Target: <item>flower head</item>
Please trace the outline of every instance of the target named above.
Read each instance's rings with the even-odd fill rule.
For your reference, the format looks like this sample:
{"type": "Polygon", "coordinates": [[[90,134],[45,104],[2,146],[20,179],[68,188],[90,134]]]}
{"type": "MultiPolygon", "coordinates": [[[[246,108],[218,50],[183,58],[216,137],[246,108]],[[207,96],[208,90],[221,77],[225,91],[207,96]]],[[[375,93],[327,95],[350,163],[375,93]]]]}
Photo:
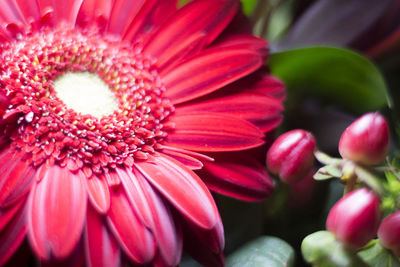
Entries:
{"type": "Polygon", "coordinates": [[[365,165],[373,165],[381,162],[385,157],[389,148],[389,129],[385,118],[381,115],[377,113],[368,113],[355,120],[343,133],[339,142],[339,151],[342,157],[346,158],[365,165]]]}
{"type": "Polygon", "coordinates": [[[88,266],[119,266],[123,257],[136,264],[155,264],[174,266],[180,262],[182,246],[197,259],[207,264],[217,266],[223,264],[224,237],[222,223],[209,189],[244,200],[262,200],[271,192],[272,183],[261,164],[242,152],[262,145],[264,133],[280,124],[284,91],[283,84],[260,69],[267,55],[266,42],[245,32],[236,32],[230,25],[238,11],[238,0],[195,0],[177,10],[175,1],[99,1],[79,0],[63,1],[54,5],[47,1],[6,1],[0,10],[2,25],[0,32],[1,47],[0,54],[0,130],[0,265],[7,261],[26,237],[37,259],[44,262],[61,261],[84,257],[88,266]],[[201,168],[201,179],[195,172],[201,168]]]}

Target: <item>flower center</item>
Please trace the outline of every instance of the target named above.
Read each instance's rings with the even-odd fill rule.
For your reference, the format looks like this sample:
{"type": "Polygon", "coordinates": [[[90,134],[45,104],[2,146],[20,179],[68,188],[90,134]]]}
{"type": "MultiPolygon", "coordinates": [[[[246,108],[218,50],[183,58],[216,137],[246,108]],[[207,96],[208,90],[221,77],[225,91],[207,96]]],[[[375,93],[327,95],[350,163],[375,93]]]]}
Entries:
{"type": "Polygon", "coordinates": [[[11,148],[25,152],[33,165],[38,166],[45,162],[67,166],[73,171],[82,170],[89,176],[94,173],[105,173],[119,165],[132,165],[135,160],[143,160],[160,148],[160,144],[167,135],[163,122],[174,109],[169,100],[163,97],[164,87],[151,58],[143,54],[140,43],[126,44],[108,39],[94,31],[65,30],[61,29],[52,30],[46,29],[37,33],[23,37],[16,41],[4,44],[0,48],[0,88],[10,97],[11,104],[7,112],[21,114],[16,130],[11,137],[11,148]]]}
{"type": "Polygon", "coordinates": [[[56,78],[53,86],[58,97],[69,107],[83,114],[90,114],[98,118],[111,114],[118,109],[118,103],[116,99],[106,83],[95,74],[87,72],[68,72],[56,78]]]}

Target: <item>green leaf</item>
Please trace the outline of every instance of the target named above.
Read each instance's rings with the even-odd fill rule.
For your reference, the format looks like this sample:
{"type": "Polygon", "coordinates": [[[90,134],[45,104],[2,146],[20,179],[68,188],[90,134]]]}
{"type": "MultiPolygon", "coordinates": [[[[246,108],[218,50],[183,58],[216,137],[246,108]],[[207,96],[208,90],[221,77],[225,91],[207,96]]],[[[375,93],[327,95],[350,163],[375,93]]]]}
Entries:
{"type": "Polygon", "coordinates": [[[355,252],[347,248],[341,243],[337,241],[332,233],[327,231],[319,231],[307,236],[302,242],[301,249],[304,259],[315,267],[336,267],[340,266],[353,267],[367,267],[368,265],[357,256],[355,252]]]}
{"type": "Polygon", "coordinates": [[[251,15],[257,3],[257,0],[241,0],[243,10],[244,14],[248,16],[251,15]]]}
{"type": "Polygon", "coordinates": [[[380,240],[374,240],[369,243],[371,244],[357,254],[366,262],[371,266],[376,267],[400,267],[400,263],[398,259],[388,250],[383,247],[379,241],[380,240]]]}
{"type": "Polygon", "coordinates": [[[278,238],[269,236],[264,236],[256,239],[246,244],[240,248],[228,257],[226,263],[226,267],[287,267],[294,266],[294,252],[293,248],[284,241],[278,238]]]}
{"type": "Polygon", "coordinates": [[[385,83],[381,74],[377,68],[366,58],[356,53],[349,50],[339,48],[318,46],[291,50],[272,54],[269,61],[272,73],[282,79],[285,83],[288,89],[289,97],[308,96],[315,96],[327,102],[341,106],[349,111],[362,113],[381,108],[389,104],[389,100],[385,83]]]}

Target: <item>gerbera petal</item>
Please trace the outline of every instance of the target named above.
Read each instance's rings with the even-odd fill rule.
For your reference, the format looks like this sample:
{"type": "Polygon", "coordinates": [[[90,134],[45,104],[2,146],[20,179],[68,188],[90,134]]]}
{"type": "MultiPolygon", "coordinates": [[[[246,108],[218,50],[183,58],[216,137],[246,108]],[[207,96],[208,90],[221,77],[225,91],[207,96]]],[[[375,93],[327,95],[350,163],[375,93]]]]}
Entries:
{"type": "Polygon", "coordinates": [[[49,259],[51,254],[58,258],[64,258],[70,254],[77,244],[81,235],[86,214],[87,198],[86,188],[82,179],[86,179],[84,175],[80,172],[76,174],[71,173],[67,168],[62,168],[57,165],[50,166],[42,165],[39,169],[37,175],[40,182],[34,185],[30,195],[30,201],[28,215],[28,222],[29,236],[31,244],[36,253],[43,259],[49,259]]]}
{"type": "Polygon", "coordinates": [[[161,155],[152,158],[152,162],[147,161],[134,163],[136,167],[145,178],[165,196],[169,201],[173,205],[187,218],[202,228],[209,229],[213,228],[217,222],[218,212],[214,201],[208,190],[198,176],[192,171],[179,162],[166,156],[161,155]]]}
{"type": "Polygon", "coordinates": [[[202,168],[203,167],[203,163],[201,161],[186,154],[180,153],[180,152],[164,150],[163,153],[171,157],[180,162],[187,167],[192,170],[198,170],[202,168]]]}
{"type": "Polygon", "coordinates": [[[165,96],[170,99],[173,104],[185,102],[212,92],[258,69],[262,64],[262,57],[256,52],[249,50],[222,48],[220,49],[214,49],[204,52],[200,55],[193,58],[183,63],[166,73],[161,73],[166,87],[165,96]]]}
{"type": "Polygon", "coordinates": [[[111,193],[111,205],[108,212],[107,221],[110,228],[124,252],[133,262],[140,264],[148,263],[153,259],[156,250],[156,246],[154,238],[150,231],[146,228],[140,220],[131,206],[124,191],[120,188],[115,188],[111,193]]]}
{"type": "Polygon", "coordinates": [[[108,23],[107,32],[117,35],[121,37],[123,36],[132,21],[139,12],[146,0],[114,0],[110,16],[108,23]]]}
{"type": "Polygon", "coordinates": [[[14,2],[16,2],[21,13],[25,20],[29,25],[35,29],[37,29],[39,25],[40,16],[39,9],[38,5],[36,1],[17,0],[14,2]]]}
{"type": "Polygon", "coordinates": [[[135,40],[140,39],[144,42],[153,35],[155,31],[176,11],[177,7],[177,0],[165,0],[161,1],[153,0],[151,1],[146,1],[139,13],[135,18],[128,29],[123,39],[131,41],[135,40]]]}
{"type": "Polygon", "coordinates": [[[27,231],[26,226],[26,216],[27,210],[26,206],[18,211],[18,212],[10,222],[5,228],[0,230],[0,266],[3,266],[4,263],[8,261],[8,260],[18,248],[24,239],[27,231]]]}
{"type": "Polygon", "coordinates": [[[146,226],[150,228],[157,242],[161,255],[168,264],[168,266],[176,266],[179,262],[180,249],[179,241],[177,238],[176,230],[173,219],[168,207],[165,205],[160,197],[147,182],[145,177],[138,171],[133,172],[127,169],[116,169],[121,178],[122,183],[130,200],[132,206],[136,209],[137,213],[146,226]]]}
{"type": "Polygon", "coordinates": [[[242,119],[232,116],[215,113],[198,113],[194,114],[183,114],[174,116],[171,120],[176,125],[176,129],[168,135],[166,142],[167,144],[185,149],[197,151],[231,151],[248,149],[254,147],[260,146],[263,142],[262,138],[263,134],[256,126],[242,119]]]}
{"type": "Polygon", "coordinates": [[[120,250],[118,244],[114,238],[109,232],[105,224],[105,220],[93,209],[89,206],[87,210],[85,233],[84,240],[85,238],[85,245],[87,265],[91,267],[100,267],[102,266],[107,267],[120,266],[121,261],[120,256],[120,250]]]}
{"type": "Polygon", "coordinates": [[[247,93],[261,94],[262,95],[272,97],[282,102],[285,97],[286,93],[284,84],[278,79],[269,74],[266,74],[266,71],[264,69],[260,69],[251,75],[244,78],[230,85],[225,90],[230,93],[236,93],[245,91],[247,93]]]}
{"type": "Polygon", "coordinates": [[[226,48],[247,49],[257,51],[258,51],[265,59],[268,54],[268,42],[261,38],[256,37],[250,34],[234,34],[236,35],[231,35],[223,36],[225,37],[219,39],[218,42],[213,45],[212,48],[220,48],[224,47],[226,48]]]}
{"type": "Polygon", "coordinates": [[[273,187],[273,183],[265,169],[261,166],[254,166],[256,165],[261,165],[254,162],[248,163],[245,161],[241,164],[234,162],[224,161],[218,161],[218,165],[211,162],[205,163],[205,168],[199,172],[204,181],[210,189],[218,193],[246,201],[259,201],[264,199],[272,193],[273,187]]]}
{"type": "Polygon", "coordinates": [[[40,12],[40,16],[43,17],[48,16],[46,22],[52,26],[54,26],[59,23],[66,23],[70,26],[74,26],[76,21],[77,15],[83,0],[60,1],[56,0],[37,0],[40,12]]]}
{"type": "Polygon", "coordinates": [[[6,227],[6,226],[11,220],[14,216],[21,208],[22,204],[26,203],[25,202],[25,198],[24,200],[22,200],[9,207],[5,208],[0,208],[0,231],[1,233],[2,229],[6,227]]]}
{"type": "Polygon", "coordinates": [[[17,201],[26,194],[28,193],[31,187],[34,180],[34,176],[35,172],[33,168],[23,159],[21,154],[16,154],[9,149],[6,149],[1,152],[0,157],[0,162],[3,162],[0,166],[0,207],[5,207],[10,205],[17,201]]]}
{"type": "Polygon", "coordinates": [[[263,95],[244,93],[240,93],[227,96],[215,98],[182,106],[176,108],[175,114],[179,115],[191,113],[208,112],[214,112],[231,115],[240,118],[250,121],[265,132],[276,127],[281,122],[282,118],[281,112],[283,111],[283,107],[280,101],[263,95]]]}
{"type": "Polygon", "coordinates": [[[18,5],[15,1],[7,0],[1,0],[0,3],[1,7],[0,12],[0,19],[1,25],[0,30],[4,35],[8,37],[15,38],[18,34],[23,33],[26,29],[27,24],[24,18],[18,5]]]}
{"type": "Polygon", "coordinates": [[[160,28],[148,42],[144,49],[145,52],[150,54],[159,60],[157,64],[160,67],[171,58],[185,50],[185,47],[178,45],[185,42],[189,39],[192,40],[192,35],[197,36],[201,33],[204,33],[204,39],[203,46],[207,45],[213,41],[232,19],[238,7],[238,2],[230,0],[202,0],[198,1],[193,1],[187,4],[182,8],[160,28]]]}
{"type": "Polygon", "coordinates": [[[219,217],[219,221],[215,227],[207,231],[199,229],[184,220],[181,220],[182,224],[183,235],[184,241],[184,250],[192,256],[196,260],[200,263],[205,266],[224,266],[225,259],[222,250],[224,245],[223,230],[222,223],[219,217]]]}
{"type": "Polygon", "coordinates": [[[103,177],[98,177],[94,175],[89,179],[84,179],[86,182],[86,186],[90,202],[96,210],[98,212],[101,214],[105,214],[108,210],[110,205],[110,194],[108,184],[105,178],[103,177]]]}
{"type": "Polygon", "coordinates": [[[82,27],[88,26],[88,24],[94,24],[104,30],[109,19],[112,7],[112,1],[104,0],[84,0],[79,10],[76,23],[82,27]]]}

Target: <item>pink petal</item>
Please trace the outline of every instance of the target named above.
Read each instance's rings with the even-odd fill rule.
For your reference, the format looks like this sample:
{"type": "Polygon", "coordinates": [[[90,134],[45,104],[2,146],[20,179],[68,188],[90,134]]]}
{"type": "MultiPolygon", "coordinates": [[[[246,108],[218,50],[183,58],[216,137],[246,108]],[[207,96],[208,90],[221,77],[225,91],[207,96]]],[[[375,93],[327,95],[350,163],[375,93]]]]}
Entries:
{"type": "Polygon", "coordinates": [[[184,250],[189,254],[197,261],[204,266],[213,266],[217,267],[226,265],[225,264],[224,256],[222,252],[224,244],[222,223],[219,221],[215,228],[208,231],[202,231],[184,220],[181,220],[182,224],[183,235],[184,241],[184,250]],[[218,240],[222,241],[222,243],[218,244],[218,240]],[[217,246],[222,245],[219,247],[217,246]]]}
{"type": "Polygon", "coordinates": [[[230,115],[247,120],[259,127],[265,132],[274,128],[279,125],[282,119],[280,112],[284,111],[281,102],[273,98],[256,94],[244,93],[238,93],[227,96],[214,98],[195,103],[177,107],[175,113],[175,114],[179,115],[191,113],[208,112],[213,112],[230,115]]]}
{"type": "Polygon", "coordinates": [[[203,154],[188,150],[183,149],[176,147],[174,147],[163,145],[162,146],[163,151],[172,152],[176,152],[178,153],[187,155],[200,160],[203,161],[209,161],[211,162],[215,160],[211,157],[207,155],[203,154]]]}
{"type": "Polygon", "coordinates": [[[104,0],[84,0],[78,12],[76,24],[84,28],[90,26],[87,24],[94,24],[104,30],[109,19],[112,7],[112,1],[104,0]]]}
{"type": "Polygon", "coordinates": [[[5,208],[0,208],[0,232],[2,231],[14,217],[17,212],[21,210],[22,205],[24,205],[26,201],[24,199],[20,201],[9,207],[5,208]]]}
{"type": "Polygon", "coordinates": [[[139,171],[135,171],[135,174],[131,171],[127,169],[117,168],[116,170],[119,175],[126,192],[127,196],[141,221],[152,231],[157,242],[157,244],[163,257],[170,266],[174,266],[178,264],[180,259],[179,259],[178,255],[180,255],[179,244],[173,219],[168,208],[139,171]]]}
{"type": "Polygon", "coordinates": [[[27,229],[26,224],[27,207],[26,206],[21,209],[18,212],[8,225],[3,229],[1,229],[0,234],[0,266],[3,266],[4,263],[8,261],[8,260],[15,252],[21,244],[25,237],[27,229]]]}
{"type": "Polygon", "coordinates": [[[11,205],[20,199],[28,193],[31,187],[34,180],[34,176],[35,172],[33,168],[23,159],[21,154],[15,153],[10,149],[6,149],[1,152],[0,157],[0,162],[3,162],[0,166],[0,207],[5,207],[11,205]]]}
{"type": "Polygon", "coordinates": [[[25,33],[27,26],[27,24],[21,11],[18,5],[15,1],[5,0],[0,0],[0,7],[1,5],[0,14],[0,22],[1,24],[0,31],[5,37],[14,39],[20,33],[25,33]]]}
{"type": "Polygon", "coordinates": [[[144,4],[145,0],[115,0],[112,8],[108,24],[107,32],[122,37],[127,30],[130,24],[144,4]]]}
{"type": "Polygon", "coordinates": [[[133,41],[141,39],[145,42],[148,38],[152,36],[160,26],[164,24],[167,19],[176,11],[177,7],[177,0],[165,0],[161,1],[155,0],[146,1],[139,13],[135,18],[128,29],[123,39],[133,41]]]}
{"type": "Polygon", "coordinates": [[[88,193],[89,199],[91,203],[98,213],[103,214],[105,214],[108,210],[110,206],[110,194],[108,185],[106,179],[103,177],[98,177],[94,175],[89,179],[84,179],[86,182],[86,188],[88,193]]]}
{"type": "Polygon", "coordinates": [[[87,220],[85,230],[85,245],[87,265],[93,267],[107,267],[120,266],[121,261],[120,258],[120,252],[119,247],[113,236],[109,232],[105,224],[105,220],[93,209],[89,205],[87,212],[87,220]]]}
{"type": "Polygon", "coordinates": [[[256,126],[242,119],[236,117],[214,113],[195,113],[197,114],[176,115],[171,118],[171,121],[176,124],[175,130],[170,132],[166,140],[167,144],[189,150],[209,152],[214,151],[232,151],[248,149],[259,146],[263,144],[262,138],[263,134],[256,126]]]}
{"type": "Polygon", "coordinates": [[[260,38],[257,37],[250,34],[231,34],[219,39],[218,42],[213,45],[211,49],[215,47],[216,48],[227,48],[246,49],[254,51],[258,51],[264,58],[264,60],[265,60],[268,54],[268,44],[264,39],[260,38]]]}
{"type": "Polygon", "coordinates": [[[60,259],[67,257],[74,249],[78,242],[81,235],[86,214],[87,200],[87,195],[85,185],[82,179],[86,179],[82,173],[74,174],[70,172],[67,168],[62,168],[57,165],[50,166],[42,165],[39,169],[37,175],[40,182],[34,185],[30,195],[30,202],[28,214],[28,234],[32,247],[39,256],[44,259],[49,259],[51,254],[60,259]]]}
{"type": "Polygon", "coordinates": [[[108,214],[107,221],[110,228],[124,252],[131,260],[138,264],[142,264],[150,262],[154,257],[156,249],[154,238],[149,230],[141,222],[129,203],[126,195],[121,188],[116,188],[111,194],[111,205],[108,214]]]}
{"type": "Polygon", "coordinates": [[[238,7],[238,2],[230,0],[205,0],[201,1],[192,1],[179,10],[173,17],[169,19],[149,41],[144,49],[145,53],[149,53],[154,57],[158,59],[157,66],[161,67],[172,58],[186,50],[186,47],[179,45],[188,40],[193,40],[193,36],[199,36],[199,32],[203,34],[202,46],[198,47],[198,50],[212,42],[228,24],[234,15],[238,7]]]}
{"type": "Polygon", "coordinates": [[[192,170],[198,170],[202,168],[203,167],[203,163],[199,160],[190,156],[187,155],[179,152],[173,151],[164,150],[163,153],[171,157],[180,162],[188,168],[192,170]]]}
{"type": "Polygon", "coordinates": [[[264,199],[272,193],[273,189],[273,182],[263,166],[254,162],[255,161],[245,160],[242,155],[241,159],[241,163],[226,161],[218,161],[218,163],[206,162],[203,170],[200,171],[200,175],[211,190],[216,192],[222,194],[242,200],[247,201],[259,201],[264,199]]]}
{"type": "Polygon", "coordinates": [[[17,0],[14,2],[16,2],[22,15],[25,19],[26,22],[35,29],[37,29],[39,25],[38,24],[40,18],[39,9],[38,5],[36,1],[17,0]]]}
{"type": "Polygon", "coordinates": [[[262,68],[250,75],[230,85],[226,88],[226,92],[230,93],[234,93],[243,92],[250,93],[259,94],[277,99],[282,102],[285,97],[286,93],[284,84],[278,79],[274,77],[269,74],[267,74],[267,70],[262,68]]]}
{"type": "Polygon", "coordinates": [[[173,104],[176,104],[188,101],[210,93],[228,84],[245,76],[259,68],[262,64],[262,58],[257,52],[248,50],[224,48],[202,52],[203,53],[185,62],[165,73],[161,73],[166,88],[165,97],[169,98],[173,104]]]}
{"type": "Polygon", "coordinates": [[[70,26],[74,26],[76,21],[77,15],[81,5],[82,5],[83,0],[57,1],[59,0],[37,0],[40,12],[40,17],[46,16],[50,16],[46,22],[52,26],[54,26],[60,23],[66,23],[70,26]]]}
{"type": "Polygon", "coordinates": [[[206,187],[197,175],[179,162],[169,157],[160,155],[152,158],[153,162],[144,161],[135,163],[136,167],[145,178],[164,195],[164,197],[182,213],[187,218],[202,228],[209,229],[214,227],[217,222],[218,211],[211,195],[206,187]]]}

